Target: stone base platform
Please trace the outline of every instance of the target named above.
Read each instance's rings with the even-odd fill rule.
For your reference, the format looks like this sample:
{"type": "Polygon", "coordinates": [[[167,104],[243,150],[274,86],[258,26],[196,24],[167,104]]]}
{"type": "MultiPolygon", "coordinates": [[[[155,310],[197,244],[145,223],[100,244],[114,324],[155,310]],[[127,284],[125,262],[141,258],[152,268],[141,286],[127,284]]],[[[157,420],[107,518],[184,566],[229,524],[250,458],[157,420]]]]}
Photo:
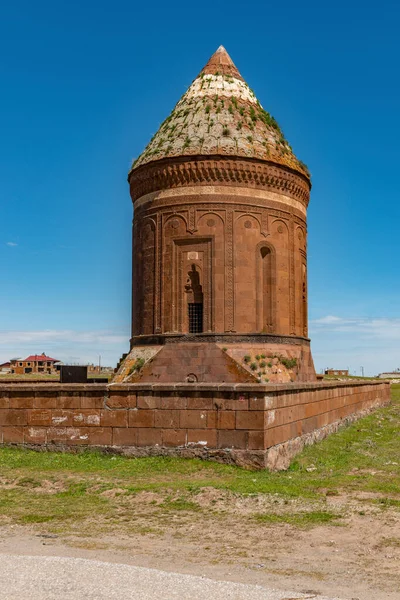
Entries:
{"type": "Polygon", "coordinates": [[[215,382],[226,383],[272,383],[311,382],[316,380],[315,371],[310,348],[310,342],[307,338],[266,334],[239,335],[235,334],[198,334],[194,336],[175,334],[160,336],[143,336],[134,340],[135,344],[120,365],[113,381],[119,383],[211,383],[215,382]]]}
{"type": "Polygon", "coordinates": [[[341,426],[366,414],[373,409],[390,403],[390,384],[382,381],[360,382],[323,382],[314,383],[295,383],[274,385],[250,384],[83,384],[34,384],[0,385],[0,444],[22,446],[45,450],[62,450],[77,451],[84,448],[97,448],[130,456],[168,455],[204,458],[251,468],[283,469],[287,467],[292,459],[305,445],[318,441],[341,426]]]}

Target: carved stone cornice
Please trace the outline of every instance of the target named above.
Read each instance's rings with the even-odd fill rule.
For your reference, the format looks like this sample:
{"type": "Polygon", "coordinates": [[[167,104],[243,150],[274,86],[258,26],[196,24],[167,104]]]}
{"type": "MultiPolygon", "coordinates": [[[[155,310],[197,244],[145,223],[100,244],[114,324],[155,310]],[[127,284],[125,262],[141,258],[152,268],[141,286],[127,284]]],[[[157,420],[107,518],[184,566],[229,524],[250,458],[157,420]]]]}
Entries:
{"type": "Polygon", "coordinates": [[[260,160],[216,156],[207,158],[184,157],[155,161],[144,165],[132,171],[129,176],[131,195],[133,202],[139,198],[151,192],[190,185],[232,185],[250,188],[271,190],[288,196],[300,201],[307,207],[310,195],[311,183],[305,176],[291,169],[260,160]]]}

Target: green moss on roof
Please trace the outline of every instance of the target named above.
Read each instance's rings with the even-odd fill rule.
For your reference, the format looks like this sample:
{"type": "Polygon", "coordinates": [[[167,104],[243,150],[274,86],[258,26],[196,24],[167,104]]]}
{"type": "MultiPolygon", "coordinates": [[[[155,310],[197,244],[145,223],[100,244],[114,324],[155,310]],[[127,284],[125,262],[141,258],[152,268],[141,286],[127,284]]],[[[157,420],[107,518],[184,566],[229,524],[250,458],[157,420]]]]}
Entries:
{"type": "Polygon", "coordinates": [[[255,158],[274,162],[292,168],[309,177],[309,172],[305,164],[296,157],[274,117],[261,106],[254,93],[244,81],[226,51],[221,46],[179,101],[173,111],[162,124],[144,151],[133,163],[132,170],[153,161],[169,157],[179,157],[187,155],[219,155],[255,158]]]}

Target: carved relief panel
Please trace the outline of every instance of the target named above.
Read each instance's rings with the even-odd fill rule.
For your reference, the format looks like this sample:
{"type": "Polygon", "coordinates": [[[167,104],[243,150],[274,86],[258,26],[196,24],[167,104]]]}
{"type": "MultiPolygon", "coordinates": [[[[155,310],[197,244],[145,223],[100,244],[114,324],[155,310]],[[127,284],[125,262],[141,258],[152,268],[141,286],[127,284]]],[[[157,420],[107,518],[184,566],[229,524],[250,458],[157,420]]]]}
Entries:
{"type": "Polygon", "coordinates": [[[290,334],[291,324],[294,314],[294,308],[290,300],[290,254],[289,231],[288,225],[286,221],[282,219],[274,219],[271,225],[271,237],[268,238],[275,249],[276,254],[275,269],[275,281],[276,299],[275,303],[276,309],[276,333],[285,334],[290,334]]]}
{"type": "Polygon", "coordinates": [[[234,259],[233,269],[234,273],[234,306],[235,330],[245,333],[255,333],[258,329],[257,307],[258,283],[258,264],[256,260],[256,249],[258,244],[262,238],[260,228],[260,224],[259,220],[250,214],[235,215],[234,232],[234,249],[233,253],[234,259]]]}
{"type": "Polygon", "coordinates": [[[211,238],[174,239],[172,260],[173,264],[172,296],[171,300],[172,310],[172,323],[173,331],[185,333],[199,333],[212,331],[213,327],[212,318],[212,242],[211,238]]]}

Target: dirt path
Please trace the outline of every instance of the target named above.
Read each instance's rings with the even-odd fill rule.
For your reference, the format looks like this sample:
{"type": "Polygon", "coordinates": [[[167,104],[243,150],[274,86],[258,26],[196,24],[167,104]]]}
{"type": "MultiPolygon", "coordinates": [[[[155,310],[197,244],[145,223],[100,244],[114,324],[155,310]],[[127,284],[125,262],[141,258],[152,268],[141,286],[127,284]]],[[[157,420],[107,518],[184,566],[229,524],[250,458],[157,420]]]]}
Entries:
{"type": "Polygon", "coordinates": [[[212,579],[263,585],[272,588],[289,589],[316,597],[321,595],[352,600],[400,600],[400,513],[390,508],[383,510],[365,502],[368,498],[329,497],[327,508],[343,513],[343,519],[335,525],[327,524],[305,529],[300,529],[288,524],[259,523],[248,517],[272,499],[255,497],[246,499],[215,490],[205,490],[198,498],[200,511],[161,511],[157,494],[145,491],[131,498],[135,503],[134,520],[131,513],[124,519],[124,505],[114,530],[111,523],[101,522],[81,524],[60,533],[51,533],[43,525],[25,526],[4,524],[0,529],[0,553],[36,555],[81,557],[204,576],[212,579]]]}

